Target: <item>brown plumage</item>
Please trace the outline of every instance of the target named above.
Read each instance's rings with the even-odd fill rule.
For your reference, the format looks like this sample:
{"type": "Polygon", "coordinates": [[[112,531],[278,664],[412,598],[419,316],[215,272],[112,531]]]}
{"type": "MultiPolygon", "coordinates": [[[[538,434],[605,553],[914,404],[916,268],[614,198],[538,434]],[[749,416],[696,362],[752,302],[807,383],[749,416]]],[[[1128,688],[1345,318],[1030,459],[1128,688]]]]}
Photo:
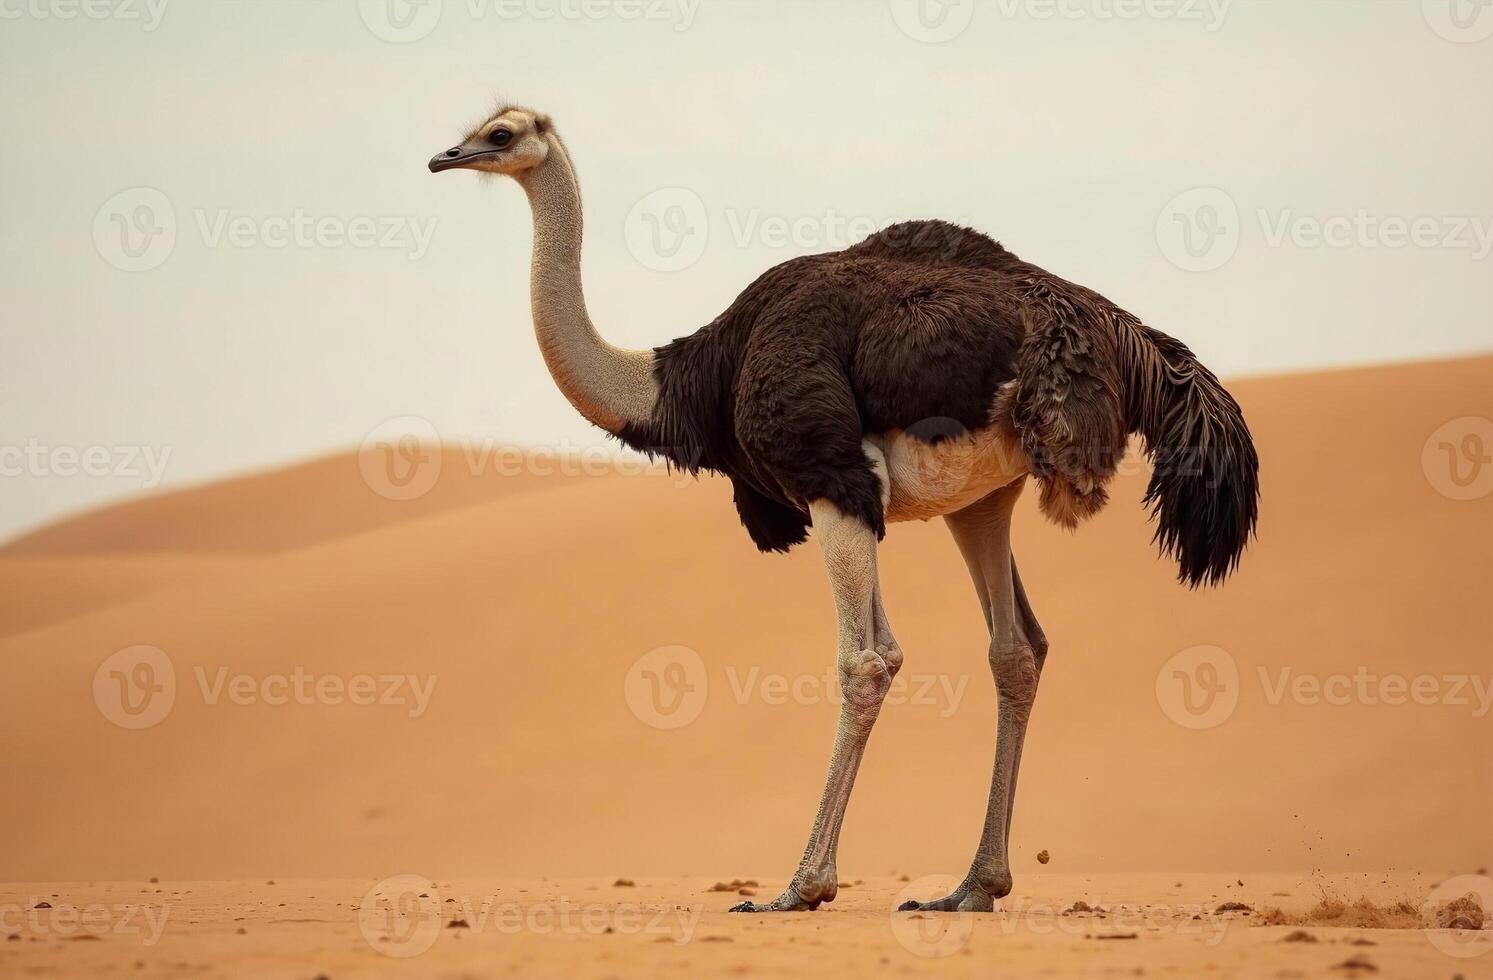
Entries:
{"type": "Polygon", "coordinates": [[[806,538],[806,502],[825,497],[883,534],[885,523],[878,482],[860,445],[865,435],[900,430],[930,442],[994,424],[1007,426],[1030,460],[1044,515],[1069,528],[1101,509],[1130,434],[1142,435],[1155,469],[1145,500],[1158,523],[1157,542],[1180,563],[1180,578],[1189,585],[1219,581],[1235,566],[1256,522],[1257,459],[1238,405],[1183,344],[1147,327],[1100,295],[1029,265],[983,234],[943,221],[897,224],[844,251],[792,259],[764,273],[711,325],[655,351],[659,399],[650,422],[623,429],[624,442],[690,470],[716,470],[732,478],[739,517],[763,550],[786,550],[806,538]]]}

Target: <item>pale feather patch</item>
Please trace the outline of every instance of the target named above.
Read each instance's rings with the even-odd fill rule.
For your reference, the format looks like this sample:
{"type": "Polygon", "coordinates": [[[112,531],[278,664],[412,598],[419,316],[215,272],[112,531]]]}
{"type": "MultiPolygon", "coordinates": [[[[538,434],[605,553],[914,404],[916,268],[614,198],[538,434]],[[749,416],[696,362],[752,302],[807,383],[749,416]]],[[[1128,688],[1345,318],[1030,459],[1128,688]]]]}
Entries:
{"type": "Polygon", "coordinates": [[[892,491],[886,519],[890,522],[925,520],[953,513],[1028,474],[1029,461],[1008,426],[995,424],[933,443],[917,439],[898,429],[880,435],[892,491]]]}

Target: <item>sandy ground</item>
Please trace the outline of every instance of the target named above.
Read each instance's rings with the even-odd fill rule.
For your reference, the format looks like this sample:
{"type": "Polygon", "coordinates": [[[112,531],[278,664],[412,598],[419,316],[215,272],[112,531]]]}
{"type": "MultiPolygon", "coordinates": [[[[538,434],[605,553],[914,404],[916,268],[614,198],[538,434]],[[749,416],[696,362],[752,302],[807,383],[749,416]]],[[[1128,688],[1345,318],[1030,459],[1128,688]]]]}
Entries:
{"type": "MultiPolygon", "coordinates": [[[[497,962],[527,975],[573,959],[598,975],[660,969],[771,972],[809,951],[837,969],[920,969],[888,919],[897,876],[963,872],[977,837],[989,778],[994,711],[981,618],[957,553],[939,522],[894,527],[881,558],[888,610],[909,659],[873,737],[841,839],[840,876],[858,884],[822,915],[741,924],[717,915],[731,896],[701,894],[701,876],[758,876],[768,892],[793,868],[817,800],[834,724],[833,615],[813,544],[787,558],[757,555],[736,523],[725,484],[662,474],[603,475],[473,456],[469,447],[438,454],[439,466],[391,481],[377,453],[344,456],[114,507],[42,530],[0,551],[0,733],[7,783],[0,800],[0,882],[162,881],[159,885],[0,885],[17,912],[33,892],[78,903],[170,898],[172,929],[152,948],[110,933],[96,942],[27,934],[0,947],[18,971],[226,971],[229,975],[356,976],[400,966],[363,943],[352,907],[375,878],[416,872],[468,896],[666,903],[703,911],[696,940],[680,947],[625,932],[455,930],[417,960],[420,975],[486,975],[497,962]],[[624,895],[610,887],[619,874],[639,883],[624,895]]],[[[1263,456],[1261,537],[1225,589],[1188,594],[1150,547],[1140,466],[1117,481],[1109,509],[1073,536],[1045,524],[1025,500],[1014,532],[1022,573],[1053,646],[1027,743],[1014,826],[1015,897],[1068,905],[1087,894],[1115,904],[1233,901],[1226,883],[1242,879],[1252,904],[1362,873],[1418,902],[1441,880],[1493,865],[1493,518],[1492,469],[1454,457],[1492,447],[1493,358],[1234,382],[1263,456]]],[[[1166,926],[1121,941],[1015,927],[1010,913],[983,923],[942,968],[972,973],[1012,962],[1014,975],[1155,972],[1315,976],[1361,952],[1390,976],[1485,976],[1493,957],[1450,958],[1415,930],[1375,936],[1376,947],[1279,942],[1279,930],[1242,923],[1215,946],[1166,926]]]]}
{"type": "Polygon", "coordinates": [[[1251,875],[1032,875],[994,914],[937,916],[890,911],[905,893],[926,898],[936,883],[889,875],[847,883],[836,902],[819,912],[770,917],[726,914],[737,894],[715,891],[711,878],[642,878],[623,888],[612,879],[523,880],[517,879],[156,882],[13,885],[0,892],[0,907],[11,911],[0,931],[19,937],[0,946],[0,971],[8,975],[275,977],[683,976],[936,974],[953,976],[1476,977],[1493,975],[1493,931],[1358,928],[1339,925],[1261,925],[1269,908],[1305,916],[1326,892],[1351,893],[1385,903],[1426,893],[1427,879],[1416,875],[1251,875]],[[42,901],[52,908],[17,913],[42,901]],[[1251,908],[1220,911],[1226,902],[1251,908]],[[1073,910],[1079,900],[1096,911],[1073,910]]]}

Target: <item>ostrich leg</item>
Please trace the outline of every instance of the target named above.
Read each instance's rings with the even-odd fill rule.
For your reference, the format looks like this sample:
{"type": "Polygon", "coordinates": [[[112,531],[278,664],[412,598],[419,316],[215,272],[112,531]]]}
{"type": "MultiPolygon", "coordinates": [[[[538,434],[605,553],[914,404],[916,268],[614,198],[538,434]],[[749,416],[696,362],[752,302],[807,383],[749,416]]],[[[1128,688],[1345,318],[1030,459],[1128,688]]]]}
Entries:
{"type": "Polygon", "coordinates": [[[997,688],[998,710],[996,747],[989,802],[981,838],[970,871],[952,894],[929,902],[905,902],[901,910],[958,911],[991,911],[995,900],[1008,894],[1012,884],[1007,850],[1016,779],[1024,737],[1047,647],[1017,577],[1009,542],[1011,512],[1023,486],[1019,482],[995,492],[963,510],[945,518],[967,564],[985,613],[990,635],[989,660],[997,688]]]}
{"type": "MultiPolygon", "coordinates": [[[[858,518],[846,515],[827,501],[810,504],[812,521],[830,580],[838,619],[838,674],[843,697],[827,780],[806,849],[798,869],[784,892],[770,903],[742,902],[731,911],[752,912],[811,910],[835,898],[837,890],[836,849],[844,812],[872,728],[903,657],[891,634],[882,605],[877,577],[875,533],[858,518]]],[[[885,471],[879,452],[868,446],[868,453],[877,463],[885,484],[885,471]]]]}

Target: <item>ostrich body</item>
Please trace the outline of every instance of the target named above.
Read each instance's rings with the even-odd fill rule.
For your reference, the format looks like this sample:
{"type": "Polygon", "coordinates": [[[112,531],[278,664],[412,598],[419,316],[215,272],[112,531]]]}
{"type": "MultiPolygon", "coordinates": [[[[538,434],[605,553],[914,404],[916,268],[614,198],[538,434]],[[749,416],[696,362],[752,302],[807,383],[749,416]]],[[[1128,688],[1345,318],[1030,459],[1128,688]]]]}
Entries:
{"type": "Polygon", "coordinates": [[[1022,744],[1049,646],[1019,579],[1009,540],[1012,510],[1029,475],[1039,484],[1041,511],[1069,528],[1099,509],[1131,433],[1142,436],[1155,470],[1146,494],[1162,551],[1177,558],[1184,584],[1218,583],[1233,570],[1253,530],[1257,508],[1257,459],[1238,405],[1182,343],[1151,329],[1097,294],[1027,264],[983,234],[935,220],[893,226],[846,250],[792,259],[764,273],[710,325],[653,351],[624,351],[603,341],[587,314],[580,274],[582,224],[579,189],[567,151],[547,115],[514,106],[498,112],[430,163],[430,170],[469,169],[512,176],[528,194],[534,220],[532,309],[539,345],[558,386],[581,415],[630,446],[692,471],[713,470],[730,478],[740,520],[760,550],[786,551],[816,531],[838,618],[837,666],[843,697],[826,785],[798,871],[780,896],[768,903],[743,902],[735,911],[813,910],[837,894],[836,845],[848,798],[874,722],[904,656],[888,624],[877,575],[877,546],[890,522],[943,516],[965,560],[989,629],[988,659],[999,694],[995,760],[986,819],[970,872],[950,895],[906,909],[986,911],[1012,888],[1007,845],[1022,744]]]}

